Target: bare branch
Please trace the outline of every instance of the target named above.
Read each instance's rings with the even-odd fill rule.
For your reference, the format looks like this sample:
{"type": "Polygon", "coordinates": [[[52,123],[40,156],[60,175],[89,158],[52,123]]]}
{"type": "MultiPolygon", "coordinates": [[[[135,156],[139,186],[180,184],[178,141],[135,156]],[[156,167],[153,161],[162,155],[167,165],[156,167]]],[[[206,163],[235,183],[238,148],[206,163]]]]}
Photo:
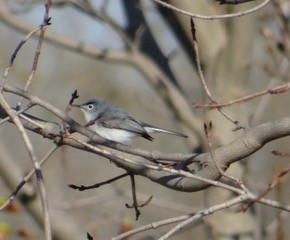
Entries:
{"type": "Polygon", "coordinates": [[[240,4],[248,2],[254,1],[256,0],[215,0],[218,1],[221,5],[226,4],[240,4]]]}
{"type": "MultiPolygon", "coordinates": [[[[199,52],[199,49],[196,36],[196,32],[194,22],[192,18],[190,20],[191,30],[193,41],[193,46],[195,54],[195,57],[199,78],[206,94],[209,99],[213,104],[217,104],[217,101],[213,98],[211,93],[208,87],[202,70],[199,52]]],[[[220,108],[218,108],[218,111],[229,121],[237,126],[237,129],[243,128],[244,127],[240,126],[238,121],[234,120],[226,113],[220,108]]]]}
{"type": "Polygon", "coordinates": [[[258,97],[268,94],[279,94],[287,92],[290,88],[290,84],[283,84],[278,86],[277,86],[267,90],[262,91],[245,96],[242,97],[235,100],[232,100],[228,102],[224,103],[220,103],[204,104],[196,103],[192,106],[195,108],[205,108],[212,109],[217,108],[230,106],[238,103],[245,102],[258,97]]]}
{"type": "Polygon", "coordinates": [[[76,189],[80,191],[83,191],[91,189],[95,189],[100,187],[106,184],[109,184],[120,179],[125,177],[129,175],[129,173],[125,173],[120,175],[105,181],[91,185],[87,186],[82,185],[78,186],[73,184],[70,184],[67,186],[73,189],[76,189]]]}
{"type": "Polygon", "coordinates": [[[154,0],[156,3],[161,5],[162,6],[172,10],[178,13],[188,16],[192,18],[207,20],[226,19],[240,17],[250,14],[251,14],[261,9],[271,2],[271,0],[266,0],[257,6],[247,10],[236,13],[231,14],[219,15],[211,15],[207,16],[193,13],[177,8],[172,5],[161,0],[154,0]]]}
{"type": "MultiPolygon", "coordinates": [[[[132,154],[157,160],[160,159],[184,160],[174,167],[176,168],[190,164],[189,166],[194,170],[196,174],[205,178],[215,180],[221,177],[220,173],[213,164],[209,153],[197,154],[175,154],[153,153],[116,143],[103,139],[91,131],[81,126],[68,116],[61,111],[36,96],[5,84],[3,87],[4,91],[13,93],[22,96],[31,101],[31,103],[41,106],[51,112],[56,116],[65,121],[70,127],[71,131],[76,131],[88,137],[94,142],[114,149],[132,154]]],[[[264,146],[268,142],[290,135],[290,117],[286,117],[276,121],[265,123],[247,130],[244,135],[229,144],[219,148],[215,149],[216,162],[222,166],[227,166],[250,155],[264,146]]],[[[118,165],[131,172],[138,175],[142,175],[154,181],[167,187],[181,191],[198,191],[210,186],[210,184],[198,181],[191,180],[178,175],[172,178],[170,173],[160,171],[159,167],[154,170],[150,170],[144,171],[144,166],[126,163],[122,160],[118,159],[111,159],[118,165]]],[[[23,120],[23,124],[26,128],[55,141],[57,141],[61,128],[59,125],[38,119],[38,123],[44,127],[40,129],[23,120]]],[[[62,143],[84,150],[94,152],[94,151],[68,138],[61,138],[62,143]]],[[[148,165],[148,160],[141,160],[146,165],[148,165]]]]}
{"type": "MultiPolygon", "coordinates": [[[[34,175],[35,171],[34,169],[30,171],[18,185],[14,191],[12,193],[8,199],[4,204],[0,206],[0,212],[6,208],[14,199],[17,194],[21,189],[31,178],[34,175]]],[[[45,163],[58,148],[59,147],[58,145],[54,145],[48,153],[41,159],[39,163],[41,167],[44,163],[45,163]]]]}

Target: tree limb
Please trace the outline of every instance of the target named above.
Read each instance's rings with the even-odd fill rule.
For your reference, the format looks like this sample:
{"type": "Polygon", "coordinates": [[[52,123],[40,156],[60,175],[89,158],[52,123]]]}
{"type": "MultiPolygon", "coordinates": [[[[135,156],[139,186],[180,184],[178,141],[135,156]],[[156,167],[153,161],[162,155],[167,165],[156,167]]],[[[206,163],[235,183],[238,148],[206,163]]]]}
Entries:
{"type": "MultiPolygon", "coordinates": [[[[23,97],[29,100],[32,104],[41,106],[49,111],[59,118],[65,121],[69,125],[71,132],[78,132],[87,137],[95,144],[98,144],[137,156],[150,158],[158,160],[163,159],[181,161],[175,167],[175,169],[182,169],[186,165],[198,176],[206,179],[217,180],[221,177],[220,171],[216,168],[209,153],[197,154],[183,154],[179,153],[171,154],[158,152],[153,153],[140,149],[131,147],[110,141],[103,138],[86,128],[81,126],[71,118],[60,110],[56,108],[34,95],[24,91],[5,84],[3,90],[23,97]]],[[[231,164],[244,158],[252,154],[260,149],[268,142],[290,135],[290,117],[286,117],[275,121],[262,124],[247,130],[243,135],[232,142],[215,150],[214,152],[216,161],[223,170],[226,170],[231,164]]],[[[118,166],[137,175],[146,177],[153,181],[166,187],[180,191],[190,192],[199,191],[212,185],[210,183],[199,180],[191,179],[175,173],[174,174],[164,171],[158,166],[154,169],[147,169],[142,163],[148,166],[148,160],[141,158],[137,165],[132,161],[130,162],[125,162],[121,159],[117,157],[109,158],[118,166]]],[[[22,119],[23,127],[54,141],[61,141],[61,143],[76,148],[90,152],[95,152],[72,139],[59,137],[63,126],[59,124],[42,120],[36,117],[30,116],[38,125],[37,127],[32,123],[22,119]]],[[[0,108],[0,118],[8,117],[0,108]]]]}

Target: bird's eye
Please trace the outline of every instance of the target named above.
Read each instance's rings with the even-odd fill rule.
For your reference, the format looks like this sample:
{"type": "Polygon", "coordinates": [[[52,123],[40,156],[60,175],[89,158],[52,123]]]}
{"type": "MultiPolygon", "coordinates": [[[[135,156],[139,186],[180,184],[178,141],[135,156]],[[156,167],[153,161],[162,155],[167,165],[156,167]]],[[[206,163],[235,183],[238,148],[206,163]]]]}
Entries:
{"type": "Polygon", "coordinates": [[[89,104],[88,106],[87,104],[87,109],[90,110],[91,110],[95,107],[94,106],[93,104],[89,104]]]}

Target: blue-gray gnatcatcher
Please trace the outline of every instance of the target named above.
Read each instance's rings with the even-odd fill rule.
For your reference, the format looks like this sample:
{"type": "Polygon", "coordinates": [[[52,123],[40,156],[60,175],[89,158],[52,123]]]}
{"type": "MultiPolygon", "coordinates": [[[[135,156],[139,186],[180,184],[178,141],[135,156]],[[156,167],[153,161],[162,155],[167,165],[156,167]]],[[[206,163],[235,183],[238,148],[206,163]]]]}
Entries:
{"type": "Polygon", "coordinates": [[[154,132],[158,132],[170,134],[182,137],[188,137],[180,133],[159,128],[145,123],[141,121],[137,121],[124,110],[102,99],[91,99],[83,104],[79,105],[72,105],[72,106],[81,108],[82,111],[90,129],[105,138],[117,142],[127,144],[131,142],[134,138],[138,137],[142,137],[151,141],[154,139],[148,133],[154,132]]]}

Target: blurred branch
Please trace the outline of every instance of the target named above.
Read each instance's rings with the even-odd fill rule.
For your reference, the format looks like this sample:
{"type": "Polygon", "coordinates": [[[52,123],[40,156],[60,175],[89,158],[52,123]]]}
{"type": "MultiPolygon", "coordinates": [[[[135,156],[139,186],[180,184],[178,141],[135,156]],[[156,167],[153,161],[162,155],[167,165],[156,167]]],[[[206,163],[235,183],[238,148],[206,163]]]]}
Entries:
{"type": "Polygon", "coordinates": [[[274,188],[274,187],[280,183],[281,183],[283,177],[289,173],[290,169],[290,167],[288,166],[278,174],[275,178],[268,186],[266,190],[257,197],[257,199],[253,199],[248,205],[243,208],[243,211],[247,211],[253,204],[257,202],[262,198],[269,194],[274,188]]]}
{"type": "MultiPolygon", "coordinates": [[[[69,50],[81,53],[92,58],[106,60],[104,61],[125,62],[130,61],[130,54],[125,51],[121,51],[104,49],[100,49],[94,46],[87,44],[85,44],[79,41],[59,35],[59,34],[47,32],[45,35],[45,40],[58,46],[69,50]]],[[[28,24],[16,18],[11,12],[4,0],[0,0],[0,18],[2,22],[15,29],[22,32],[29,32],[33,29],[28,24]]]]}
{"type": "MultiPolygon", "coordinates": [[[[15,178],[15,174],[10,174],[9,176],[13,178],[11,180],[7,179],[6,181],[10,181],[10,183],[13,179],[13,185],[17,185],[16,189],[14,190],[6,202],[6,203],[0,206],[0,212],[6,208],[8,204],[10,204],[14,199],[16,195],[22,188],[31,178],[35,173],[35,171],[33,168],[20,182],[20,183],[14,180],[15,178]]],[[[58,148],[59,147],[58,145],[54,145],[48,153],[40,160],[39,165],[42,166],[51,156],[58,148]]],[[[10,171],[13,171],[13,169],[9,169],[10,171]]],[[[7,167],[5,170],[7,171],[8,170],[7,167]]]]}
{"type": "Polygon", "coordinates": [[[78,0],[76,1],[66,1],[66,3],[70,4],[93,18],[97,19],[97,20],[101,21],[107,25],[112,29],[114,33],[116,33],[125,45],[125,48],[130,49],[131,49],[135,46],[131,40],[124,31],[121,26],[108,15],[106,11],[106,5],[108,1],[103,2],[103,7],[98,11],[91,5],[89,1],[82,0],[78,0]]]}
{"type": "Polygon", "coordinates": [[[132,41],[138,37],[138,32],[141,28],[143,29],[142,33],[139,38],[139,43],[137,47],[143,53],[152,59],[156,64],[164,73],[171,82],[178,88],[179,88],[177,79],[175,77],[171,69],[169,61],[170,61],[168,57],[164,55],[157,42],[153,35],[149,25],[148,25],[143,12],[140,1],[132,0],[122,0],[125,11],[125,15],[127,19],[127,25],[124,31],[132,41]]]}
{"type": "Polygon", "coordinates": [[[236,13],[220,15],[207,15],[209,16],[197,14],[186,11],[182,9],[177,8],[172,5],[161,0],[154,0],[156,3],[162,6],[172,10],[178,13],[194,18],[206,20],[226,19],[239,17],[254,13],[255,12],[266,6],[272,0],[266,0],[257,6],[247,10],[236,13]]]}
{"type": "Polygon", "coordinates": [[[225,4],[240,4],[248,2],[254,1],[256,0],[215,0],[218,2],[222,5],[225,4]]]}

